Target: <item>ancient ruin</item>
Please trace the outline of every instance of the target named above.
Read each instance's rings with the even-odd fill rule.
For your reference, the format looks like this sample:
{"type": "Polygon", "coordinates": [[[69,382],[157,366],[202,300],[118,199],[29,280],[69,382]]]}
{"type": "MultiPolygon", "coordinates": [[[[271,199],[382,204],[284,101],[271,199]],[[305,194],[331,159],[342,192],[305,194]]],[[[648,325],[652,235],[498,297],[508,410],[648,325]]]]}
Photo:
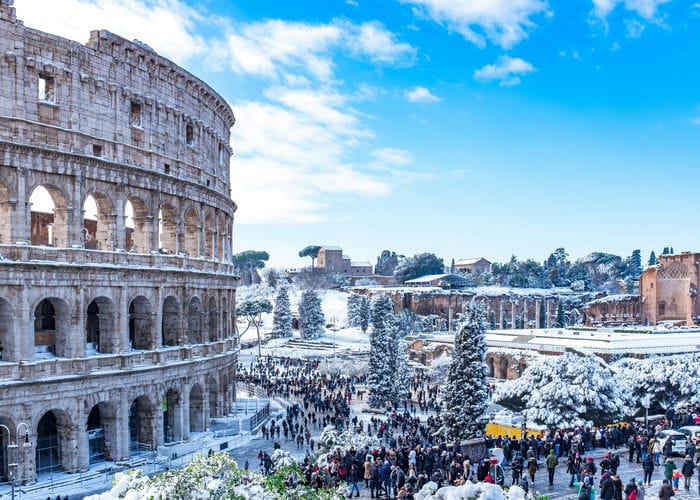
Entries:
{"type": "Polygon", "coordinates": [[[12,474],[25,483],[51,471],[82,471],[98,460],[126,460],[140,451],[188,439],[189,433],[204,431],[211,417],[226,415],[235,396],[234,381],[238,344],[234,327],[236,276],[230,263],[235,205],[229,194],[229,137],[235,118],[225,100],[202,81],[140,43],[129,41],[106,31],[93,31],[86,45],[23,26],[15,16],[12,0],[0,0],[0,361],[0,481],[12,474]],[[8,440],[21,446],[8,448],[8,440]]]}

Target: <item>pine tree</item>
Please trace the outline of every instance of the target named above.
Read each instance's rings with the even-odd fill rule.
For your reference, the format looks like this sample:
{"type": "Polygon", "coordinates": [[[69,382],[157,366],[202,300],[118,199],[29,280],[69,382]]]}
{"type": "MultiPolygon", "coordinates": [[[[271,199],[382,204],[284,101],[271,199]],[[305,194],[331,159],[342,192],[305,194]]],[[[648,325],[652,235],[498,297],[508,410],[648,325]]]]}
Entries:
{"type": "Polygon", "coordinates": [[[650,266],[656,265],[658,262],[658,260],[654,251],[652,250],[649,257],[648,264],[650,266]]]}
{"type": "Polygon", "coordinates": [[[547,316],[546,303],[544,297],[540,302],[540,306],[539,323],[538,327],[541,328],[546,328],[547,326],[547,316]]]}
{"type": "Polygon", "coordinates": [[[359,306],[359,326],[362,332],[366,333],[370,323],[371,319],[371,307],[369,298],[365,295],[361,295],[359,306]]]}
{"type": "Polygon", "coordinates": [[[370,407],[377,408],[384,408],[387,402],[393,400],[394,367],[390,366],[388,347],[389,335],[393,322],[393,304],[389,296],[385,294],[379,294],[372,300],[372,329],[370,333],[370,355],[367,378],[368,400],[370,407]]]}
{"type": "Polygon", "coordinates": [[[485,333],[485,311],[483,305],[471,301],[465,312],[465,323],[455,336],[454,352],[443,394],[443,419],[447,438],[458,443],[466,439],[481,437],[484,433],[484,418],[486,414],[488,402],[488,384],[487,377],[488,369],[485,363],[486,350],[485,333]]]}
{"type": "Polygon", "coordinates": [[[276,298],[273,316],[273,320],[272,335],[278,337],[292,337],[292,318],[289,295],[286,287],[281,287],[276,298]]]}
{"type": "Polygon", "coordinates": [[[360,326],[360,301],[362,296],[356,293],[352,293],[348,296],[347,303],[347,325],[351,327],[356,327],[360,326]]]}
{"type": "Polygon", "coordinates": [[[632,253],[629,259],[627,272],[628,276],[634,279],[638,279],[641,275],[643,271],[641,252],[638,248],[632,252],[632,253]]]}
{"type": "Polygon", "coordinates": [[[566,327],[567,325],[564,305],[563,301],[560,300],[557,307],[557,316],[556,321],[557,327],[562,328],[566,327]]]}
{"type": "Polygon", "coordinates": [[[322,337],[325,330],[325,320],[321,305],[320,299],[314,290],[310,289],[303,292],[301,298],[299,306],[299,318],[301,325],[300,336],[305,339],[316,339],[322,337]]]}

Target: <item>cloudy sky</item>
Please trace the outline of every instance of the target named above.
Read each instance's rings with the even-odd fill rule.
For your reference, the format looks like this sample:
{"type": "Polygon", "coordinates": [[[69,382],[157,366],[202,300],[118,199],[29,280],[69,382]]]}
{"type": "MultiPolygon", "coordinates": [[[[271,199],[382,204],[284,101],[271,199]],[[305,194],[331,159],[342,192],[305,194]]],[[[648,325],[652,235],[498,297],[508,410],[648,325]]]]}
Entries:
{"type": "Polygon", "coordinates": [[[672,0],[257,0],[188,2],[179,0],[15,0],[18,17],[28,25],[86,43],[90,29],[107,29],[128,38],[139,39],[211,84],[231,105],[238,121],[232,131],[232,193],[237,205],[234,251],[267,250],[275,267],[308,264],[296,255],[306,244],[340,245],[352,259],[374,261],[383,248],[409,255],[429,250],[446,260],[482,256],[499,262],[513,255],[541,260],[563,245],[574,259],[597,249],[628,256],[634,248],[659,251],[664,246],[700,252],[698,229],[700,170],[700,2],[672,0]]]}

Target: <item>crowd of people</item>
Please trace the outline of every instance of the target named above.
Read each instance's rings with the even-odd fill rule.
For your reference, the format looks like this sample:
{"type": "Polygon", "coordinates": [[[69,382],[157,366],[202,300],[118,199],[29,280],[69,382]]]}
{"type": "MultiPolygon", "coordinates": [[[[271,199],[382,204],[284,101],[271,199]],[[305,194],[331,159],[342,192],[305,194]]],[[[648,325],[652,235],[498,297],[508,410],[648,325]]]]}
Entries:
{"type": "MultiPolygon", "coordinates": [[[[239,370],[239,381],[261,386],[269,395],[284,398],[292,402],[284,418],[274,419],[261,427],[263,437],[276,443],[282,439],[295,441],[298,448],[306,448],[307,456],[302,466],[306,482],[317,489],[347,483],[348,496],[359,496],[361,488],[369,491],[371,498],[390,498],[409,499],[429,480],[441,486],[483,481],[509,486],[517,484],[527,491],[536,486],[553,485],[556,477],[566,477],[568,485],[580,500],[643,500],[651,480],[663,478],[658,497],[666,500],[682,487],[690,492],[692,479],[700,463],[695,460],[696,445],[689,439],[685,456],[677,458],[658,436],[664,428],[695,423],[695,414],[669,412],[665,420],[646,426],[640,423],[623,423],[596,429],[585,427],[540,433],[528,432],[524,437],[486,436],[483,446],[469,449],[447,443],[442,438],[437,386],[430,384],[421,373],[416,374],[410,384],[410,398],[399,408],[377,414],[353,415],[350,404],[360,396],[363,379],[320,373],[318,361],[267,357],[239,370]],[[357,433],[377,437],[382,445],[348,450],[337,449],[329,451],[324,468],[310,458],[317,444],[313,437],[330,424],[340,431],[352,428],[357,433]],[[626,454],[627,463],[639,468],[639,472],[624,482],[617,471],[626,454]],[[494,466],[489,459],[488,449],[500,448],[504,461],[494,466]],[[546,479],[539,479],[540,470],[547,472],[546,479]]],[[[261,450],[261,466],[268,472],[271,465],[268,454],[261,450]]]]}

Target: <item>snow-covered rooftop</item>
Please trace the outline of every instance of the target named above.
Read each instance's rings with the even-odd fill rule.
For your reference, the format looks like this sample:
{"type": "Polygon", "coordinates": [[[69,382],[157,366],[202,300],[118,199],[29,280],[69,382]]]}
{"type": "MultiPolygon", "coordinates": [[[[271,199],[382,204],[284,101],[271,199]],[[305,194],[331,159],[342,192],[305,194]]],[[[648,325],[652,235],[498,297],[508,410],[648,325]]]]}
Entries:
{"type": "Polygon", "coordinates": [[[491,262],[482,257],[478,257],[476,258],[471,258],[461,259],[457,261],[455,265],[471,265],[476,263],[482,260],[489,262],[491,262]]]}

